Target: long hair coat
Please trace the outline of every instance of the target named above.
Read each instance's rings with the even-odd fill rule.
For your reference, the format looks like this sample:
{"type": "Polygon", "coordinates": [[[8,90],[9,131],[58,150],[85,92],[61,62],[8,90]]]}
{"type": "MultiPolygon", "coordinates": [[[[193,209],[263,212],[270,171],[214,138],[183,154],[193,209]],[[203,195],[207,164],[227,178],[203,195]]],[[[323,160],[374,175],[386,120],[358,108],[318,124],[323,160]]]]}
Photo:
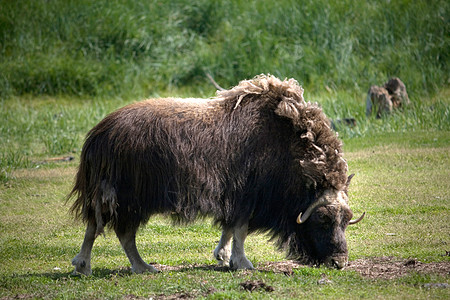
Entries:
{"type": "Polygon", "coordinates": [[[146,223],[152,214],[168,213],[176,220],[184,222],[192,221],[199,215],[210,215],[221,225],[232,226],[239,222],[249,221],[249,230],[271,231],[280,238],[280,244],[288,242],[290,234],[294,231],[296,216],[314,201],[318,193],[330,187],[342,189],[347,181],[347,164],[342,156],[342,144],[330,127],[330,123],[318,105],[303,101],[303,90],[294,79],[282,81],[271,75],[261,75],[249,80],[243,81],[230,90],[220,91],[214,99],[151,99],[126,106],[110,114],[89,132],[83,147],[75,185],[69,196],[77,196],[71,210],[86,222],[97,222],[97,234],[103,233],[103,227],[107,224],[117,230],[146,223]]]}

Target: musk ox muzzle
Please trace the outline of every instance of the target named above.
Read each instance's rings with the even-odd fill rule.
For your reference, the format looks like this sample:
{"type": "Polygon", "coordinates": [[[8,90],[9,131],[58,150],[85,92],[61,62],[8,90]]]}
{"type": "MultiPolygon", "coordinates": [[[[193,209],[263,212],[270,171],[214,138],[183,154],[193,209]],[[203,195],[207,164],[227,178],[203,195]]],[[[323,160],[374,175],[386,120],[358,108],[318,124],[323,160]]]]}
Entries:
{"type": "MultiPolygon", "coordinates": [[[[304,257],[300,256],[300,260],[306,257],[307,262],[312,260],[315,264],[324,264],[330,267],[341,269],[347,265],[348,259],[348,254],[347,245],[345,237],[345,230],[348,225],[356,224],[364,218],[365,212],[357,219],[352,220],[352,213],[348,205],[348,198],[346,190],[340,191],[331,189],[326,191],[302,213],[301,211],[296,220],[297,224],[304,226],[308,226],[313,233],[310,238],[308,247],[305,248],[307,253],[304,257]],[[316,259],[310,259],[316,256],[316,259]]],[[[353,175],[348,177],[346,187],[348,187],[353,175]]]]}
{"type": "Polygon", "coordinates": [[[348,203],[347,163],[343,157],[342,144],[330,127],[329,120],[317,104],[304,101],[303,90],[294,79],[282,80],[270,75],[262,75],[243,81],[232,89],[218,91],[216,97],[209,99],[151,99],[128,105],[108,115],[88,133],[80,158],[80,164],[73,189],[67,198],[76,198],[70,210],[87,224],[84,240],[79,253],[72,261],[76,272],[88,275],[91,271],[90,261],[91,251],[95,238],[104,232],[105,225],[114,230],[136,273],[158,271],[139,256],[135,241],[136,232],[140,225],[145,225],[153,214],[167,214],[176,222],[191,222],[198,216],[211,216],[216,224],[222,228],[222,237],[213,254],[220,264],[235,269],[251,269],[254,265],[245,257],[244,242],[248,233],[265,231],[270,233],[280,247],[287,249],[289,256],[309,262],[325,263],[341,268],[346,264],[347,250],[344,231],[352,216],[348,203]]]}

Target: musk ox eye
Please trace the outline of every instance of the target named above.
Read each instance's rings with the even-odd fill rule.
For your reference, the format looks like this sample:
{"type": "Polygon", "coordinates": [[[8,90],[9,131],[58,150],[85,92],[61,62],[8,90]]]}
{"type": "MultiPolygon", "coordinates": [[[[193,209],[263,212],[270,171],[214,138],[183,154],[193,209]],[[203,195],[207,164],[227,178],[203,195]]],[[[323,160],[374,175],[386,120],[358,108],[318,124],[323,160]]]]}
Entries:
{"type": "Polygon", "coordinates": [[[332,222],[331,218],[327,215],[323,214],[319,214],[317,220],[318,218],[318,221],[322,224],[331,224],[332,222]]]}
{"type": "Polygon", "coordinates": [[[319,226],[322,230],[329,231],[332,227],[332,223],[330,222],[321,222],[319,225],[319,226]]]}
{"type": "Polygon", "coordinates": [[[349,212],[343,214],[342,219],[342,224],[348,225],[351,220],[353,216],[353,213],[351,211],[347,211],[349,212]]]}
{"type": "Polygon", "coordinates": [[[343,221],[341,222],[347,226],[349,223],[351,219],[352,218],[344,217],[343,221]]]}

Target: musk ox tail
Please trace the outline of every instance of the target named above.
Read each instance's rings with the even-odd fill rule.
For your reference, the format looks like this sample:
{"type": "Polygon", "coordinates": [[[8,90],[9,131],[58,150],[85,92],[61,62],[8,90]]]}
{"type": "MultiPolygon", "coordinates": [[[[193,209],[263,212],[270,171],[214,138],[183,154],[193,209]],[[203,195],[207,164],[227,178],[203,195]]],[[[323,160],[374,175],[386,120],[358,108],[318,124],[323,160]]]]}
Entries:
{"type": "Polygon", "coordinates": [[[86,223],[92,223],[96,224],[96,236],[103,234],[105,225],[110,221],[114,224],[117,218],[117,211],[118,203],[116,190],[112,184],[105,180],[100,168],[96,165],[92,166],[89,162],[87,151],[89,147],[89,137],[83,148],[80,160],[80,164],[75,181],[75,185],[67,197],[67,201],[76,196],[76,198],[69,211],[74,215],[75,219],[80,219],[86,223]]]}

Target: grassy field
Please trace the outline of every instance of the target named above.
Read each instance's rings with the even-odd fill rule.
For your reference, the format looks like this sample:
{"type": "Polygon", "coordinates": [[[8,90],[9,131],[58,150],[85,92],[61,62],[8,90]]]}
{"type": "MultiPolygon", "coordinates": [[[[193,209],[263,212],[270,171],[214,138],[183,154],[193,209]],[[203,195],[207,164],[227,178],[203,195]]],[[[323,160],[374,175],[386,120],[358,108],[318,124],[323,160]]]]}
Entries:
{"type": "Polygon", "coordinates": [[[364,117],[364,95],[337,93],[307,95],[307,99],[321,103],[326,113],[332,117],[354,116],[358,125],[353,128],[339,128],[351,173],[356,173],[350,191],[351,205],[356,215],[366,211],[367,215],[363,222],[346,230],[351,265],[343,271],[301,266],[285,260],[283,253],[276,251],[265,235],[251,235],[246,244],[246,253],[258,270],[235,272],[216,267],[211,253],[219,240],[220,230],[211,226],[211,220],[201,220],[187,227],[173,227],[168,219],[161,216],[152,219],[138,234],[138,246],[145,260],[158,266],[163,273],[151,275],[131,275],[128,261],[113,233],[97,240],[93,252],[93,275],[89,277],[73,276],[70,261],[80,249],[85,227],[71,220],[64,198],[71,188],[84,135],[89,129],[109,112],[131,101],[120,98],[73,101],[71,97],[14,97],[1,102],[0,119],[0,167],[0,299],[27,298],[70,299],[142,299],[155,298],[164,299],[205,297],[210,299],[279,298],[348,298],[447,299],[450,295],[449,260],[450,188],[449,182],[450,122],[448,90],[443,89],[431,99],[411,96],[412,106],[379,120],[364,117]],[[53,158],[73,156],[75,160],[57,163],[53,158]]]}
{"type": "Polygon", "coordinates": [[[219,239],[220,231],[211,226],[211,219],[201,220],[186,227],[173,227],[168,219],[161,216],[152,219],[138,234],[138,245],[144,258],[149,262],[161,264],[162,273],[149,275],[134,275],[130,273],[128,261],[113,233],[97,240],[93,252],[93,275],[89,277],[73,276],[70,261],[78,251],[82,240],[84,227],[70,218],[64,198],[72,183],[77,162],[41,164],[37,167],[15,170],[13,178],[0,187],[0,299],[56,298],[63,299],[77,298],[134,299],[154,297],[206,297],[212,299],[249,298],[350,298],[449,299],[450,290],[440,286],[450,283],[448,272],[450,268],[449,251],[450,198],[449,169],[450,136],[448,131],[420,132],[382,134],[373,138],[346,139],[346,150],[350,171],[356,173],[350,192],[351,205],[356,215],[367,211],[366,220],[347,230],[351,265],[355,262],[384,256],[415,260],[425,264],[440,263],[447,273],[421,272],[411,269],[403,276],[395,276],[391,279],[366,277],[356,268],[343,271],[297,266],[285,271],[279,263],[286,263],[283,253],[276,251],[266,235],[251,235],[245,247],[249,258],[258,270],[233,272],[215,267],[212,251],[219,239]],[[255,286],[255,290],[251,292],[242,287],[246,283],[255,286]]]}
{"type": "MultiPolygon", "coordinates": [[[[79,155],[84,137],[88,131],[108,113],[126,104],[140,99],[124,99],[119,97],[86,99],[76,99],[66,96],[57,97],[43,96],[37,97],[30,96],[26,97],[14,97],[0,101],[0,136],[0,182],[6,182],[11,178],[13,170],[17,168],[36,168],[46,159],[63,155],[79,155]]],[[[450,131],[450,107],[449,103],[450,95],[450,89],[443,88],[431,98],[424,98],[411,94],[413,102],[411,106],[387,118],[377,120],[365,117],[365,93],[351,92],[336,92],[312,94],[306,89],[305,94],[305,100],[320,103],[328,116],[332,119],[351,117],[356,119],[358,125],[354,128],[344,127],[338,128],[340,137],[350,140],[361,137],[375,137],[380,133],[394,133],[424,131],[450,131]]],[[[214,89],[212,85],[203,92],[209,96],[214,96],[214,89]]],[[[362,146],[369,147],[375,141],[370,139],[362,146]]],[[[188,92],[186,96],[194,96],[188,92]]],[[[166,92],[163,96],[170,95],[166,92]]]]}
{"type": "Polygon", "coordinates": [[[157,264],[163,273],[151,275],[134,275],[130,273],[129,263],[113,233],[98,239],[93,250],[93,275],[89,277],[73,276],[70,261],[78,252],[83,236],[84,226],[71,220],[64,198],[71,187],[83,138],[87,131],[106,114],[128,102],[123,99],[72,101],[70,97],[11,98],[2,102],[0,130],[1,134],[0,233],[0,299],[25,298],[73,299],[84,298],[137,299],[141,298],[204,297],[212,299],[247,298],[388,298],[445,299],[449,297],[450,272],[449,246],[450,178],[450,129],[448,92],[444,89],[433,98],[422,99],[412,96],[413,106],[378,120],[364,117],[363,97],[333,93],[307,96],[308,100],[319,101],[327,114],[334,118],[352,114],[358,121],[356,128],[339,128],[351,173],[356,173],[350,190],[351,205],[356,215],[367,211],[366,220],[347,230],[351,265],[343,271],[301,266],[285,260],[283,253],[276,251],[265,235],[249,236],[246,252],[258,270],[235,272],[215,267],[212,251],[219,240],[220,230],[211,226],[211,219],[202,220],[186,227],[173,227],[168,219],[161,216],[154,218],[138,233],[138,245],[145,260],[157,264]],[[54,162],[52,158],[74,156],[73,162],[54,162]]]}
{"type": "Polygon", "coordinates": [[[371,1],[240,1],[177,0],[171,1],[104,0],[26,0],[20,1],[0,0],[0,299],[164,299],[187,298],[234,299],[250,298],[297,299],[338,298],[450,299],[450,267],[450,76],[450,1],[375,0],[371,1]],[[245,251],[257,270],[234,272],[216,266],[212,254],[220,236],[220,230],[211,226],[211,219],[202,220],[185,227],[173,227],[164,216],[155,217],[138,233],[138,246],[144,259],[162,269],[160,274],[133,275],[117,239],[111,232],[96,241],[93,252],[93,276],[87,277],[73,276],[70,262],[79,250],[84,232],[82,224],[73,221],[63,200],[72,186],[84,135],[108,113],[124,105],[144,98],[166,96],[205,97],[214,96],[214,88],[205,78],[207,71],[225,88],[261,73],[297,79],[305,89],[305,100],[319,103],[331,119],[355,118],[356,127],[338,127],[351,173],[356,173],[350,191],[351,205],[356,215],[367,211],[364,221],[346,230],[351,264],[343,271],[302,266],[284,259],[264,235],[251,235],[245,251]],[[366,118],[365,113],[365,96],[370,85],[382,85],[391,76],[400,77],[406,85],[412,105],[381,119],[366,118]],[[58,161],[71,156],[71,161],[58,161]]]}

